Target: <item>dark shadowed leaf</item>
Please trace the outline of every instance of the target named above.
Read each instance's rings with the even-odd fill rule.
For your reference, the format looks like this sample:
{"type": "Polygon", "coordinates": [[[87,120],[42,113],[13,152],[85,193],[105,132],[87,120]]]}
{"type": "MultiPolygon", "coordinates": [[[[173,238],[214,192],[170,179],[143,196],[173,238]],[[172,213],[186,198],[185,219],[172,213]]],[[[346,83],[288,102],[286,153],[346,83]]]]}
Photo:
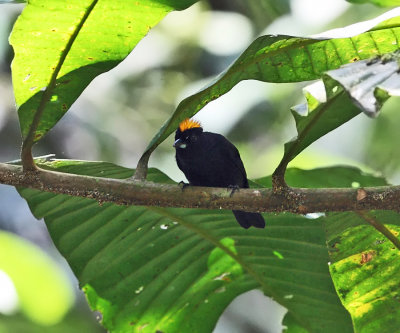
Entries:
{"type": "MultiPolygon", "coordinates": [[[[230,211],[189,209],[173,209],[150,207],[125,207],[106,203],[101,206],[93,200],[53,194],[27,189],[20,189],[20,193],[27,200],[32,211],[37,218],[44,217],[54,243],[69,263],[87,295],[89,303],[93,309],[101,311],[105,327],[112,331],[154,332],[158,330],[166,332],[210,332],[224,309],[235,297],[246,291],[258,288],[288,308],[294,321],[311,332],[352,332],[349,315],[341,305],[333,287],[327,264],[328,258],[323,225],[320,221],[290,214],[265,214],[268,228],[245,230],[239,227],[230,211]]],[[[134,171],[107,163],[76,162],[72,161],[54,161],[38,165],[62,171],[116,178],[128,178],[134,171]]],[[[157,169],[150,169],[148,179],[159,182],[172,182],[157,169]]]]}

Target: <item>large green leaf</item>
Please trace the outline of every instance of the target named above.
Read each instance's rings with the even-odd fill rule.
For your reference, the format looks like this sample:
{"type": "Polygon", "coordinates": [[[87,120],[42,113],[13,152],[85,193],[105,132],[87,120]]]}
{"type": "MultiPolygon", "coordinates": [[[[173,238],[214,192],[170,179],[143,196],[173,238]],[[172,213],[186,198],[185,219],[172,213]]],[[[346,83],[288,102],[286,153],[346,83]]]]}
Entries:
{"type": "MultiPolygon", "coordinates": [[[[368,224],[363,215],[352,212],[330,213],[320,219],[325,225],[331,261],[330,270],[337,291],[344,305],[351,314],[356,332],[395,332],[400,325],[400,309],[399,305],[400,293],[398,286],[400,278],[400,252],[392,243],[368,224]]],[[[334,167],[307,171],[296,169],[288,169],[286,179],[289,185],[300,187],[359,187],[388,185],[384,178],[359,173],[356,168],[338,168],[334,167]],[[299,172],[302,176],[298,177],[299,172]]],[[[400,230],[400,214],[390,211],[375,211],[367,214],[379,223],[384,224],[398,237],[400,230]]],[[[261,182],[268,185],[271,181],[269,177],[261,182]]]]}
{"type": "MultiPolygon", "coordinates": [[[[293,322],[312,332],[352,332],[350,318],[340,303],[333,287],[328,268],[328,256],[323,225],[318,221],[290,214],[265,214],[268,228],[245,230],[239,227],[230,211],[216,211],[193,209],[176,209],[116,206],[108,203],[100,205],[93,200],[41,192],[29,189],[20,189],[21,196],[25,197],[36,218],[44,217],[53,241],[71,266],[87,296],[92,308],[101,311],[105,327],[112,331],[154,332],[158,330],[166,332],[210,332],[224,309],[236,296],[248,290],[258,288],[288,308],[293,322]]],[[[60,171],[116,178],[128,178],[134,171],[107,163],[56,161],[38,165],[60,171]]],[[[152,168],[149,173],[149,180],[160,182],[172,182],[164,174],[152,168]]],[[[335,170],[329,170],[330,178],[335,170]]],[[[321,172],[325,179],[328,173],[321,172]]]]}
{"type": "Polygon", "coordinates": [[[33,119],[37,113],[42,114],[36,130],[34,127],[33,140],[37,141],[52,128],[65,113],[86,87],[96,76],[113,68],[124,59],[153,26],[157,24],[167,13],[175,9],[185,9],[197,0],[139,0],[135,1],[85,0],[71,0],[67,2],[56,0],[31,0],[20,15],[13,29],[10,40],[16,54],[12,64],[13,85],[22,134],[25,139],[33,125],[33,119]]]}
{"type": "MultiPolygon", "coordinates": [[[[387,333],[397,331],[400,326],[400,291],[398,287],[400,279],[400,252],[388,239],[371,227],[367,225],[364,217],[351,212],[339,214],[329,214],[326,219],[327,231],[332,262],[330,268],[334,283],[343,304],[351,314],[356,332],[370,333],[377,332],[387,333]]],[[[369,218],[386,225],[397,237],[400,232],[400,215],[394,212],[382,211],[368,213],[369,218]]]]}
{"type": "MultiPolygon", "coordinates": [[[[355,332],[371,333],[376,332],[395,332],[400,326],[400,308],[399,304],[400,292],[398,285],[400,278],[400,252],[391,242],[369,225],[365,219],[364,214],[359,214],[353,212],[331,213],[318,219],[325,225],[331,260],[330,269],[334,283],[343,304],[350,313],[354,324],[355,332]]],[[[307,171],[293,168],[287,170],[286,181],[290,186],[311,188],[316,187],[359,187],[388,185],[383,178],[362,174],[355,168],[336,167],[307,171]]],[[[397,237],[400,233],[400,216],[397,212],[385,211],[375,211],[368,214],[377,222],[386,225],[397,237]]],[[[271,186],[271,176],[256,181],[259,184],[271,186]]],[[[284,322],[290,323],[292,318],[288,317],[284,322]]],[[[299,327],[292,332],[302,331],[299,327]]]]}
{"type": "MultiPolygon", "coordinates": [[[[338,68],[344,64],[395,51],[399,48],[398,41],[400,33],[400,16],[383,22],[366,32],[350,38],[329,39],[303,38],[282,35],[272,36],[262,36],[255,40],[229,68],[206,87],[197,93],[183,100],[172,115],[162,127],[149,144],[143,156],[143,160],[147,159],[150,153],[175,130],[182,119],[194,115],[207,104],[229,91],[237,84],[242,81],[251,79],[269,82],[294,82],[318,79],[326,71],[338,68]]],[[[340,114],[335,115],[341,124],[348,120],[348,116],[340,114]]]]}

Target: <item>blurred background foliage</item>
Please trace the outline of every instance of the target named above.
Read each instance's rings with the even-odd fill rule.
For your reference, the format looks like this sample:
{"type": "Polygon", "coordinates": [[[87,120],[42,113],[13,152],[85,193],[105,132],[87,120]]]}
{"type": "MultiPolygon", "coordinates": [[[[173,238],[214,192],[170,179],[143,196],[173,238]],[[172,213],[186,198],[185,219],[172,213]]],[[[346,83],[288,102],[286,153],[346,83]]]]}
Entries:
{"type": "MultiPolygon", "coordinates": [[[[227,67],[258,35],[267,33],[306,36],[373,18],[388,10],[367,4],[352,5],[343,0],[210,0],[200,2],[185,11],[171,13],[142,40],[130,56],[115,69],[96,78],[88,87],[66,115],[34,149],[35,156],[53,153],[59,158],[109,161],[123,166],[134,167],[149,141],[182,99],[203,86],[227,67]]],[[[289,84],[269,84],[253,81],[241,82],[228,94],[209,104],[196,116],[206,130],[222,133],[235,143],[239,149],[250,178],[261,177],[270,174],[278,164],[283,152],[283,144],[296,134],[289,108],[303,101],[302,88],[309,83],[289,84]]],[[[73,331],[98,332],[102,330],[91,313],[66,262],[57,252],[42,221],[36,221],[14,188],[0,184],[0,230],[10,232],[37,246],[37,253],[48,259],[47,264],[65,275],[65,295],[75,294],[75,301],[63,299],[70,305],[66,316],[49,326],[25,312],[16,282],[0,261],[0,299],[8,297],[15,303],[0,304],[0,332],[69,332],[73,331]]],[[[392,98],[384,107],[379,117],[373,120],[361,115],[313,144],[290,164],[304,168],[340,164],[347,164],[383,174],[391,183],[400,183],[400,152],[395,145],[400,124],[399,99],[392,98]]],[[[7,41],[13,24],[24,4],[6,4],[2,3],[0,13],[0,162],[18,159],[21,140],[12,90],[10,67],[13,52],[7,41]]],[[[284,309],[262,296],[261,292],[251,292],[234,301],[221,318],[214,332],[280,332],[284,309]],[[248,307],[255,309],[249,315],[248,307]]],[[[171,139],[163,143],[153,154],[150,163],[178,181],[184,178],[175,163],[171,139]]],[[[15,262],[15,266],[26,266],[23,253],[15,262]]],[[[0,253],[11,253],[2,242],[0,246],[0,253]]],[[[43,288],[41,297],[46,298],[49,291],[43,288]]],[[[25,280],[32,283],[32,274],[27,274],[25,280]]]]}

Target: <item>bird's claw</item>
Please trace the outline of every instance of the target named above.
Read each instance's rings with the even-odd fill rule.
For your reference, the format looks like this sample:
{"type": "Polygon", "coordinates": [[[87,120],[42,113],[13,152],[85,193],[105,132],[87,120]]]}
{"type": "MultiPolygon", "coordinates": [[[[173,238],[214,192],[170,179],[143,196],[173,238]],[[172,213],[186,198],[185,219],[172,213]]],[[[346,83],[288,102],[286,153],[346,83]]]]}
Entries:
{"type": "Polygon", "coordinates": [[[228,188],[229,189],[231,190],[230,197],[232,197],[235,192],[239,190],[240,187],[237,185],[229,185],[228,188]]]}
{"type": "Polygon", "coordinates": [[[183,182],[185,181],[180,181],[178,184],[178,185],[181,189],[183,192],[185,188],[191,185],[188,183],[183,182]]]}

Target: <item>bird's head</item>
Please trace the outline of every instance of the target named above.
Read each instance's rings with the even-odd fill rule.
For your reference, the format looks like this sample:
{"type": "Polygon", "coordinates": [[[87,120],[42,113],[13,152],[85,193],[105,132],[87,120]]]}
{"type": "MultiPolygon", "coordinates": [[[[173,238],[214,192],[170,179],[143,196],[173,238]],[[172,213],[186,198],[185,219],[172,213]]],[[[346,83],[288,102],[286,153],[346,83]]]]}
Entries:
{"type": "Polygon", "coordinates": [[[175,141],[173,145],[176,149],[185,149],[190,146],[191,146],[197,142],[199,136],[202,134],[203,130],[200,123],[198,121],[187,118],[181,122],[175,134],[175,141]]]}

